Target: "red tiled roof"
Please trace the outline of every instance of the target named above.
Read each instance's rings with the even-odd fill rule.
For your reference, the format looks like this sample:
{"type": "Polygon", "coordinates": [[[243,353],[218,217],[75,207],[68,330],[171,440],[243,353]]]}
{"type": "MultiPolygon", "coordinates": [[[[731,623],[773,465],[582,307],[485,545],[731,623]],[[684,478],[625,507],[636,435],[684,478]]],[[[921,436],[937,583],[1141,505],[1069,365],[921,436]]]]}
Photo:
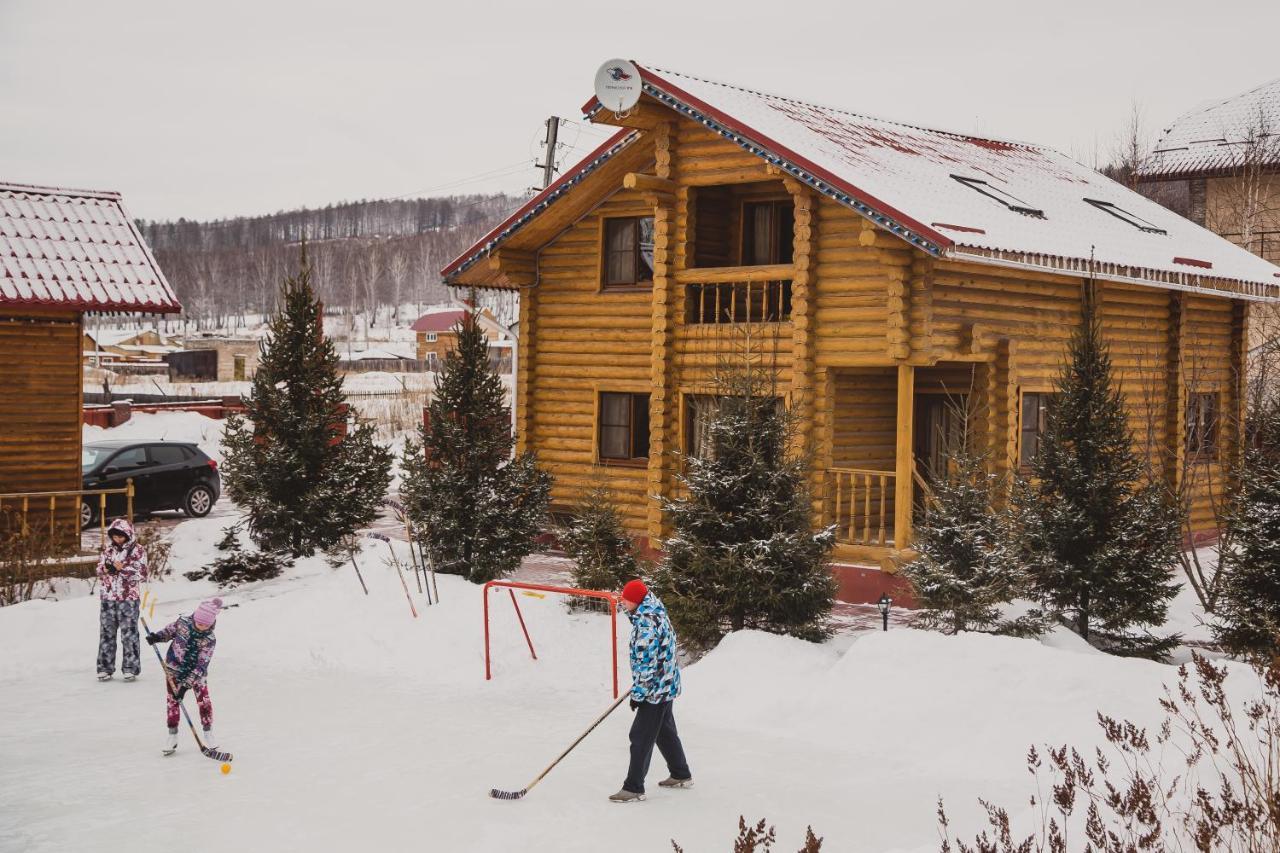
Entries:
{"type": "Polygon", "coordinates": [[[412,324],[411,329],[416,332],[442,332],[451,331],[465,315],[465,311],[459,310],[452,310],[428,313],[422,316],[412,324]]]}
{"type": "Polygon", "coordinates": [[[0,183],[0,306],[24,304],[70,308],[86,311],[168,313],[182,310],[178,300],[125,209],[119,193],[0,183]]]}

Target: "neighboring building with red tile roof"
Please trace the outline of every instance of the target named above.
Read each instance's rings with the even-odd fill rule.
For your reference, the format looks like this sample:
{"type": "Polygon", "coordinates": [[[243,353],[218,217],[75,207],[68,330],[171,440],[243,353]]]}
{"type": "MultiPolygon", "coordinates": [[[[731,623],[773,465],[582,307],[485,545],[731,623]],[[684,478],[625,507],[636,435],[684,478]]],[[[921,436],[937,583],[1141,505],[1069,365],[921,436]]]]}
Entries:
{"type": "MultiPolygon", "coordinates": [[[[130,313],[174,313],[182,308],[117,193],[0,182],[0,363],[5,367],[0,389],[0,495],[29,492],[74,491],[81,489],[81,440],[82,346],[86,331],[84,316],[87,312],[130,313]]],[[[56,521],[72,526],[79,517],[79,498],[72,496],[57,498],[53,512],[56,521]]],[[[28,522],[48,524],[48,499],[40,499],[44,515],[28,522]]]]}

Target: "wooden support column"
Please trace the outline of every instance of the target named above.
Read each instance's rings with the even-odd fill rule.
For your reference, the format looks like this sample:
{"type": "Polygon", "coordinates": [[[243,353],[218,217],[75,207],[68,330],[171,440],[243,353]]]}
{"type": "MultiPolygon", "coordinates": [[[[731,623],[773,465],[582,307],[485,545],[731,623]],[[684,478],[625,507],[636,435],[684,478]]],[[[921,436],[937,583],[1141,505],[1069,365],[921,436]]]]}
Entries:
{"type": "Polygon", "coordinates": [[[816,370],[814,384],[816,394],[815,405],[814,445],[811,491],[818,526],[824,525],[828,519],[834,518],[835,511],[828,485],[827,473],[834,465],[834,428],[836,399],[835,394],[835,373],[826,368],[816,370]]]}
{"type": "Polygon", "coordinates": [[[904,361],[911,357],[911,339],[908,321],[910,296],[906,282],[906,271],[899,267],[889,267],[884,270],[887,277],[887,327],[886,336],[888,356],[895,360],[904,361]]]}
{"type": "Polygon", "coordinates": [[[1227,447],[1229,455],[1226,461],[1232,471],[1242,462],[1246,444],[1245,427],[1248,403],[1248,355],[1250,343],[1250,316],[1251,302],[1236,299],[1232,302],[1231,355],[1231,408],[1223,414],[1233,422],[1225,423],[1228,438],[1227,447]]]}
{"type": "Polygon", "coordinates": [[[1172,290],[1169,294],[1169,316],[1168,353],[1166,375],[1166,432],[1165,477],[1175,494],[1180,492],[1185,464],[1186,436],[1187,377],[1185,366],[1187,321],[1186,294],[1172,290]]]}
{"type": "Polygon", "coordinates": [[[536,373],[535,340],[537,321],[537,287],[530,287],[520,291],[519,318],[519,340],[515,343],[519,350],[517,357],[517,373],[515,386],[516,428],[516,453],[525,453],[534,450],[533,426],[534,422],[532,399],[536,373]]]}
{"type": "MultiPolygon", "coordinates": [[[[659,548],[665,538],[664,517],[659,499],[670,497],[674,483],[676,439],[679,406],[674,387],[674,328],[676,307],[680,302],[674,276],[676,269],[672,248],[677,208],[687,202],[687,191],[675,199],[669,192],[655,192],[645,196],[654,206],[654,268],[651,310],[651,337],[650,368],[652,387],[650,393],[650,434],[647,479],[648,504],[646,529],[650,547],[659,548]]],[[[657,125],[652,132],[655,146],[655,183],[671,187],[671,125],[665,122],[657,125]]]]}
{"type": "Polygon", "coordinates": [[[813,253],[816,201],[809,188],[796,181],[787,178],[784,183],[792,197],[794,213],[792,294],[791,299],[792,349],[793,361],[791,382],[792,408],[797,418],[796,451],[806,452],[812,447],[814,418],[814,307],[811,270],[813,253]]]}
{"type": "Polygon", "coordinates": [[[989,365],[991,376],[989,384],[991,396],[987,409],[992,420],[987,435],[987,446],[993,473],[1004,478],[1007,483],[1012,483],[1011,473],[1017,468],[1017,443],[1019,416],[1018,380],[1015,369],[1016,355],[1016,342],[1004,337],[994,344],[995,358],[989,365]]]}
{"type": "Polygon", "coordinates": [[[895,512],[894,545],[900,551],[909,547],[912,540],[913,489],[914,381],[915,366],[908,364],[898,364],[895,469],[895,512]]]}
{"type": "Polygon", "coordinates": [[[933,258],[921,252],[915,252],[908,289],[909,303],[908,318],[909,345],[908,354],[916,364],[928,364],[937,361],[932,347],[933,335],[933,258]]]}
{"type": "Polygon", "coordinates": [[[793,451],[809,461],[810,490],[815,503],[815,521],[820,524],[822,519],[821,484],[824,469],[813,452],[816,448],[815,435],[816,405],[820,392],[815,383],[815,356],[814,323],[815,303],[812,273],[818,202],[811,190],[802,183],[788,178],[783,181],[792,198],[794,211],[792,295],[791,302],[792,346],[791,403],[796,420],[796,431],[793,451]]]}

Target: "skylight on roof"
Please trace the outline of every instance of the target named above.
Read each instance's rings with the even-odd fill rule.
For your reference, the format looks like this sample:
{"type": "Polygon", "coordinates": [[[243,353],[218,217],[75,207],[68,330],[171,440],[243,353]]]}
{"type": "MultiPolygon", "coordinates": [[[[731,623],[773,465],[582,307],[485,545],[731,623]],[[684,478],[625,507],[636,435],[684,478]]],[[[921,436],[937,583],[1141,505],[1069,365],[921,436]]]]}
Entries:
{"type": "Polygon", "coordinates": [[[1011,211],[1024,215],[1042,219],[1046,218],[1043,210],[1032,207],[1025,202],[1002,189],[982,179],[963,177],[952,173],[951,177],[958,182],[1001,204],[1011,211]]]}
{"type": "Polygon", "coordinates": [[[1110,202],[1087,198],[1083,198],[1084,201],[1116,218],[1126,222],[1144,232],[1154,234],[1167,235],[1167,231],[1140,217],[1125,210],[1110,202]]]}

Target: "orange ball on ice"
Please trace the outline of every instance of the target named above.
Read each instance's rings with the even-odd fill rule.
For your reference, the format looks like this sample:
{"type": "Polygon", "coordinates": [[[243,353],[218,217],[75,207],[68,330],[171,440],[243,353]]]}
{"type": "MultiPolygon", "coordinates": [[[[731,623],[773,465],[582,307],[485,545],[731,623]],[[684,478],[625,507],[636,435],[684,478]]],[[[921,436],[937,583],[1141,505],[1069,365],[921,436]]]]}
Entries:
{"type": "Polygon", "coordinates": [[[221,772],[225,775],[230,773],[232,768],[230,763],[223,763],[220,768],[221,772]]]}

